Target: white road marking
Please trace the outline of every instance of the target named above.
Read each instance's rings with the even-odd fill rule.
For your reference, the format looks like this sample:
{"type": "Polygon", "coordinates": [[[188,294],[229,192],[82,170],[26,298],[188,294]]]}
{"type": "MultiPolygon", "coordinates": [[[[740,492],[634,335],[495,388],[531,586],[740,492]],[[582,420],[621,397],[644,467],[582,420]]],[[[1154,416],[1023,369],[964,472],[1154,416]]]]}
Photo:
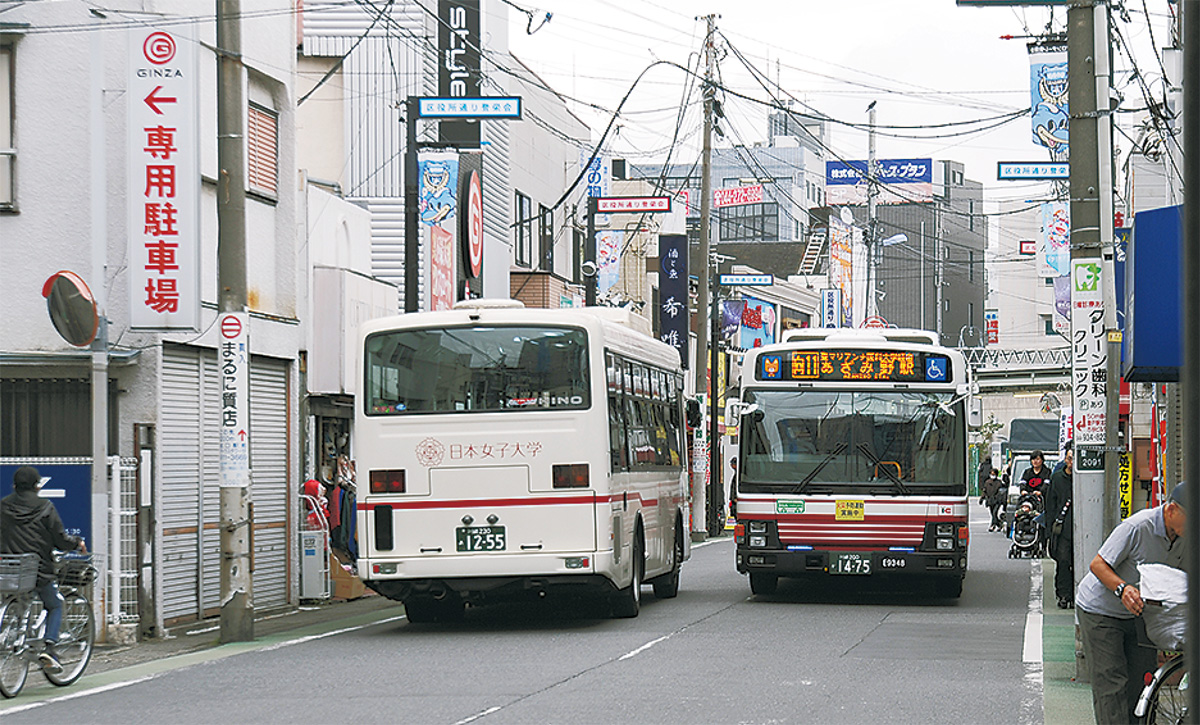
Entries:
{"type": "Polygon", "coordinates": [[[647,643],[619,657],[617,661],[623,661],[629,659],[659,643],[671,637],[673,633],[658,638],[647,643]]]}
{"type": "Polygon", "coordinates": [[[1043,575],[1041,561],[1035,558],[1031,562],[1029,603],[1024,636],[1023,659],[1025,669],[1024,680],[1024,692],[1019,719],[1022,725],[1034,725],[1042,721],[1044,689],[1043,640],[1042,636],[1043,618],[1042,602],[1043,586],[1043,575]]]}
{"type": "MultiPolygon", "coordinates": [[[[129,680],[89,688],[23,705],[3,708],[0,712],[6,713],[16,713],[34,709],[48,704],[67,701],[86,696],[117,690],[154,679],[192,664],[193,655],[209,653],[213,650],[204,650],[197,653],[188,653],[169,659],[178,659],[185,664],[162,671],[129,680]]],[[[249,648],[231,652],[227,657],[247,652],[271,651],[297,644],[405,619],[405,614],[336,630],[297,638],[262,647],[249,648]]],[[[152,662],[145,664],[156,665],[152,662]]]]}
{"type": "Polygon", "coordinates": [[[494,706],[457,722],[453,725],[465,725],[473,721],[491,714],[502,709],[500,706],[494,706]]]}

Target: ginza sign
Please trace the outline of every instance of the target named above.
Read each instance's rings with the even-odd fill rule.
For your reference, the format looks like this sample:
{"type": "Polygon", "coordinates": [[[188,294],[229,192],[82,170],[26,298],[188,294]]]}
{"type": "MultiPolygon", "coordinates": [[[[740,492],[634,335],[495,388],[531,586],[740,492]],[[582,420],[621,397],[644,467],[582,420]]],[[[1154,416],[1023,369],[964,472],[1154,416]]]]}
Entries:
{"type": "Polygon", "coordinates": [[[128,115],[128,167],[127,182],[131,324],[135,329],[199,329],[199,173],[198,162],[195,42],[161,30],[139,28],[129,31],[128,115]]]}

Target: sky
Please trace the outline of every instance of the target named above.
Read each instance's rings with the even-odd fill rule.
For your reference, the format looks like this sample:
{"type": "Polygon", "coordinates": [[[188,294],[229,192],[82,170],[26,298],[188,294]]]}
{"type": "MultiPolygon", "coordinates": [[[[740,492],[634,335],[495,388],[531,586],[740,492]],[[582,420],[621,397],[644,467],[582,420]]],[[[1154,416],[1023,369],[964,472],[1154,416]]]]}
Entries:
{"type": "MultiPolygon", "coordinates": [[[[576,102],[571,108],[593,128],[595,141],[638,74],[657,59],[695,68],[705,31],[701,14],[716,13],[721,46],[718,68],[724,86],[762,101],[769,94],[743,65],[743,57],[772,83],[817,111],[845,123],[866,125],[868,103],[876,101],[879,158],[931,157],[965,162],[967,177],[982,182],[989,202],[1016,201],[1037,193],[1029,184],[996,181],[997,161],[1045,161],[1048,153],[1032,142],[1028,115],[990,130],[946,138],[945,133],[960,129],[886,129],[890,126],[926,126],[994,117],[1029,108],[1029,64],[1025,39],[1003,40],[1002,35],[1021,36],[1065,28],[1066,9],[1039,7],[960,8],[951,0],[577,0],[511,0],[509,48],[563,95],[603,107],[604,112],[576,102]],[[891,138],[889,132],[942,138],[891,138]],[[531,11],[533,21],[513,6],[531,11]],[[538,27],[548,10],[553,18],[538,27]]],[[[663,160],[671,144],[689,75],[679,68],[661,66],[650,70],[629,96],[609,147],[613,155],[637,161],[663,160]]],[[[1159,47],[1167,42],[1168,0],[1127,0],[1128,22],[1117,21],[1153,89],[1157,67],[1150,40],[1152,26],[1159,47]]],[[[727,94],[724,99],[726,140],[715,144],[766,142],[765,107],[727,94]]],[[[694,160],[699,153],[700,93],[692,91],[673,159],[694,160]]],[[[843,159],[867,158],[867,136],[864,130],[834,123],[829,146],[843,159]]],[[[1124,89],[1128,107],[1143,106],[1139,89],[1119,74],[1113,85],[1124,89]]],[[[1118,147],[1131,145],[1118,137],[1118,147]]]]}

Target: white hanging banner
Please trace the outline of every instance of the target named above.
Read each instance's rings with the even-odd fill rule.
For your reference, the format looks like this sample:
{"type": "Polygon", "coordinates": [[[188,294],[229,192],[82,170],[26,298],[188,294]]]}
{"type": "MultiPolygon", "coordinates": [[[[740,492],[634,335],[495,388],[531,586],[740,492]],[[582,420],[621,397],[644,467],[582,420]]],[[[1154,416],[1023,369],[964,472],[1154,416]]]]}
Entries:
{"type": "Polygon", "coordinates": [[[128,129],[127,182],[131,327],[142,329],[200,329],[199,169],[198,160],[197,78],[195,42],[176,33],[140,27],[129,30],[127,93],[128,129]]]}
{"type": "Polygon", "coordinates": [[[1106,445],[1107,340],[1104,325],[1104,308],[1101,279],[1102,266],[1099,259],[1072,260],[1071,271],[1072,298],[1071,305],[1072,376],[1074,438],[1076,445],[1106,445]]]}
{"type": "Polygon", "coordinates": [[[220,313],[218,317],[219,336],[218,363],[220,379],[220,399],[218,403],[221,419],[219,431],[220,457],[220,487],[248,487],[250,483],[249,444],[250,431],[249,418],[249,369],[250,361],[248,339],[249,316],[245,313],[220,313]]]}

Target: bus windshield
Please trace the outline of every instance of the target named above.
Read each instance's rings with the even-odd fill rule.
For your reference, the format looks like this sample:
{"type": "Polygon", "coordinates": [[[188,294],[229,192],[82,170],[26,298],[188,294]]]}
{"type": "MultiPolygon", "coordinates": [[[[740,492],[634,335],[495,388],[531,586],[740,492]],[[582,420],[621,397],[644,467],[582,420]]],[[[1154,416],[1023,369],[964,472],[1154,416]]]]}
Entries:
{"type": "Polygon", "coordinates": [[[741,471],[739,490],[747,492],[908,494],[917,490],[922,494],[962,495],[965,491],[965,414],[963,402],[950,393],[903,391],[797,391],[747,390],[743,401],[757,406],[742,418],[741,471]]]}
{"type": "Polygon", "coordinates": [[[369,335],[365,345],[364,403],[367,415],[400,415],[420,413],[491,412],[536,409],[584,409],[590,406],[587,333],[579,328],[533,326],[493,326],[392,330],[369,335]]]}

